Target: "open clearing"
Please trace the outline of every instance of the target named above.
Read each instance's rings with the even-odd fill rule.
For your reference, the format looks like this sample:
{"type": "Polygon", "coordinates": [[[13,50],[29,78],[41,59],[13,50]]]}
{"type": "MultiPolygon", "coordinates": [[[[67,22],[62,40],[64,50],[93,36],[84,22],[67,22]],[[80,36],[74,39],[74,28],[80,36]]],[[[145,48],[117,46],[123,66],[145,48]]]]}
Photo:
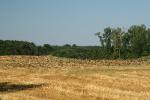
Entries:
{"type": "Polygon", "coordinates": [[[112,60],[84,60],[68,59],[60,58],[49,56],[39,56],[41,57],[33,56],[0,56],[0,100],[150,100],[150,62],[148,61],[134,60],[130,61],[130,60],[122,61],[116,60],[118,61],[112,60]]]}

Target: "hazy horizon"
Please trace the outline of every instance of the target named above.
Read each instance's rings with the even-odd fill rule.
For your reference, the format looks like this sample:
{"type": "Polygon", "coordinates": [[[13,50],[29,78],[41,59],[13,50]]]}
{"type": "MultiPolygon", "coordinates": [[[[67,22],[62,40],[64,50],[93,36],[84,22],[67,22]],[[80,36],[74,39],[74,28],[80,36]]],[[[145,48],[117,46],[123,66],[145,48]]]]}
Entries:
{"type": "Polygon", "coordinates": [[[37,45],[41,45],[47,43],[53,45],[75,44],[80,45],[99,45],[99,39],[93,34],[97,32],[102,32],[104,28],[109,26],[112,27],[123,27],[126,29],[133,25],[138,25],[145,24],[148,28],[150,25],[150,12],[149,14],[150,5],[149,7],[150,1],[148,0],[120,0],[65,0],[0,0],[0,39],[5,40],[20,40],[33,42],[37,44],[37,45]]]}

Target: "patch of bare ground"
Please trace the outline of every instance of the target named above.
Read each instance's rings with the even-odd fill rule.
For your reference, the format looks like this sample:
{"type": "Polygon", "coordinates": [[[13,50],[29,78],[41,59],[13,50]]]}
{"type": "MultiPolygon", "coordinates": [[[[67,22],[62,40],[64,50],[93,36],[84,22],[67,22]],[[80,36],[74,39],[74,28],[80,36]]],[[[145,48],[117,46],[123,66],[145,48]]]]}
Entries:
{"type": "Polygon", "coordinates": [[[74,59],[60,58],[49,56],[0,56],[0,99],[3,100],[150,100],[150,62],[142,60],[82,60],[74,59]]]}

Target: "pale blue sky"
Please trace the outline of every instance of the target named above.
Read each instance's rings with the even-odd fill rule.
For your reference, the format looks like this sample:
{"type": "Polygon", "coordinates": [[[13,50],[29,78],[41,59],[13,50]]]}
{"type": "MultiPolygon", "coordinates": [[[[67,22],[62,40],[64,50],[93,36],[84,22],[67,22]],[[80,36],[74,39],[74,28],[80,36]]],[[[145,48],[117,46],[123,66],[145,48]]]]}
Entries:
{"type": "Polygon", "coordinates": [[[0,0],[0,39],[23,40],[32,41],[38,44],[42,44],[47,43],[55,45],[62,45],[67,43],[72,44],[74,43],[78,45],[98,45],[99,43],[98,38],[93,34],[103,30],[106,26],[116,27],[120,26],[126,29],[130,26],[134,24],[144,24],[150,27],[150,0],[0,0]]]}

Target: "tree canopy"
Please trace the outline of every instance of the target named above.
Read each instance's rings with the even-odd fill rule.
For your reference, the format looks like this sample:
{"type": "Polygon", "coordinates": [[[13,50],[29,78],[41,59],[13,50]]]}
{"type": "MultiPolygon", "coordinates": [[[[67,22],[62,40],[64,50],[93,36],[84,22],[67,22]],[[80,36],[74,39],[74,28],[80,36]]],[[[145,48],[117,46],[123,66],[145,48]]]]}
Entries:
{"type": "Polygon", "coordinates": [[[126,58],[135,57],[137,58],[143,56],[150,55],[150,31],[149,33],[150,29],[148,27],[147,29],[145,25],[133,25],[126,31],[122,31],[122,29],[120,28],[111,28],[109,27],[104,29],[104,33],[100,34],[100,32],[96,33],[96,34],[100,40],[102,47],[106,53],[105,55],[109,54],[110,58],[126,58]]]}

